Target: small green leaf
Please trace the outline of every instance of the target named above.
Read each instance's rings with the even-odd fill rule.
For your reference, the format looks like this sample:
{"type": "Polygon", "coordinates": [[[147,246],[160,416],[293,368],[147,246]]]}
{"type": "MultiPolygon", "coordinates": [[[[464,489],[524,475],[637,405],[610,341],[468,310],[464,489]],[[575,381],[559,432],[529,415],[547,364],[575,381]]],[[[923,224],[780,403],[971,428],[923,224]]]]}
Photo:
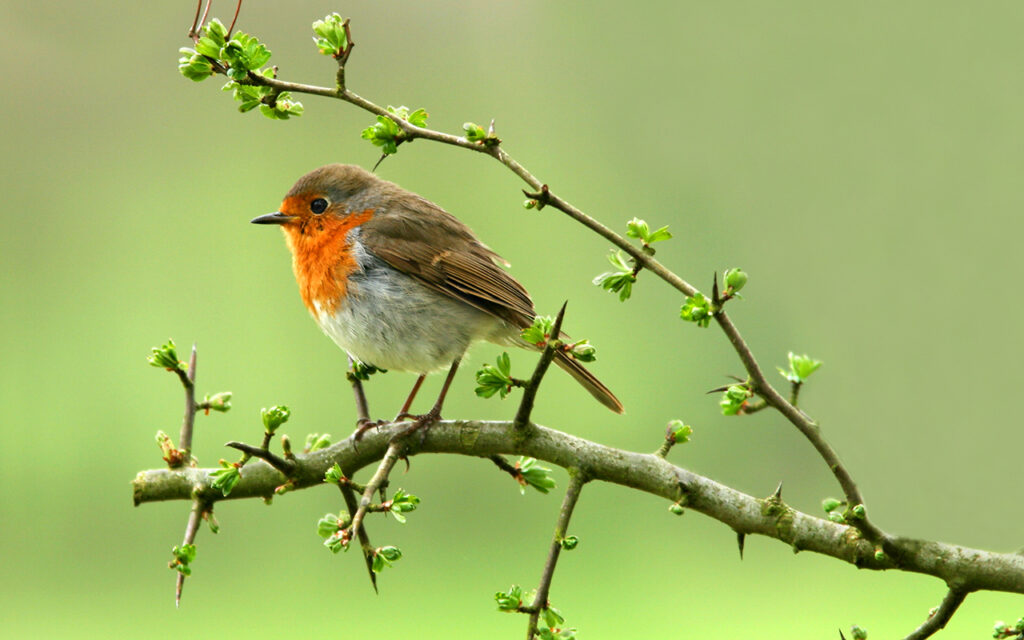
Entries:
{"type": "Polygon", "coordinates": [[[402,555],[401,551],[396,547],[392,546],[385,546],[375,550],[373,557],[373,564],[372,569],[374,573],[378,573],[387,567],[391,567],[393,563],[400,559],[402,555]]]}
{"type": "Polygon", "coordinates": [[[317,522],[317,531],[319,536],[325,539],[329,538],[341,530],[347,527],[350,521],[350,516],[346,511],[339,514],[327,513],[317,522]]]}
{"type": "Polygon", "coordinates": [[[331,444],[331,435],[327,433],[322,434],[312,433],[307,435],[305,443],[304,451],[308,453],[329,447],[331,444]]]}
{"type": "Polygon", "coordinates": [[[345,26],[347,21],[335,12],[320,20],[315,21],[311,26],[318,37],[313,38],[320,52],[325,55],[331,55],[337,58],[341,56],[349,46],[345,26]]]}
{"type": "Polygon", "coordinates": [[[213,17],[204,27],[204,36],[208,38],[219,46],[223,46],[226,42],[227,34],[227,29],[219,19],[213,17]]]}
{"type": "Polygon", "coordinates": [[[593,283],[610,292],[619,294],[620,301],[624,301],[630,297],[633,283],[637,280],[636,276],[633,272],[633,267],[627,264],[626,258],[621,251],[615,251],[608,255],[608,260],[616,270],[606,272],[594,278],[593,283]]]}
{"type": "Polygon", "coordinates": [[[187,364],[179,360],[173,340],[169,339],[165,344],[160,347],[153,347],[150,354],[147,359],[151,366],[165,369],[169,371],[187,371],[187,364]]]}
{"type": "Polygon", "coordinates": [[[579,542],[579,538],[576,536],[567,536],[560,541],[560,544],[563,550],[570,551],[574,549],[578,546],[579,542]]]}
{"type": "Polygon", "coordinates": [[[680,311],[680,317],[684,320],[694,323],[701,327],[707,327],[713,314],[710,300],[705,297],[702,293],[698,292],[695,295],[687,297],[680,311]]]}
{"type": "Polygon", "coordinates": [[[287,406],[280,405],[267,408],[261,410],[262,419],[266,433],[272,434],[283,424],[290,418],[290,411],[287,406]]]}
{"type": "Polygon", "coordinates": [[[325,474],[325,482],[333,484],[338,484],[347,479],[338,463],[335,463],[325,474]]]}
{"type": "Polygon", "coordinates": [[[674,503],[667,509],[672,513],[676,515],[684,515],[685,511],[684,507],[678,503],[674,503]]]}
{"type": "Polygon", "coordinates": [[[724,294],[729,297],[733,296],[744,287],[747,282],[748,278],[747,274],[738,268],[728,269],[724,272],[724,280],[726,287],[724,294]]]}
{"type": "Polygon", "coordinates": [[[525,486],[531,486],[538,491],[545,494],[555,487],[556,483],[551,474],[551,469],[541,466],[535,458],[529,457],[522,457],[516,462],[515,467],[519,472],[519,480],[521,493],[525,493],[525,486]]]}
{"type": "Polygon", "coordinates": [[[507,353],[503,352],[496,360],[497,367],[485,363],[476,373],[477,386],[475,390],[476,395],[483,398],[489,398],[498,393],[501,398],[505,398],[516,383],[510,376],[510,360],[507,353]]]}
{"type": "Polygon", "coordinates": [[[866,630],[854,624],[851,628],[852,640],[867,640],[868,634],[866,630]]]}
{"type": "Polygon", "coordinates": [[[825,513],[829,513],[837,509],[845,503],[835,498],[828,498],[822,501],[822,507],[825,513]]]}
{"type": "Polygon", "coordinates": [[[731,385],[723,394],[719,403],[722,414],[728,416],[738,415],[745,405],[747,400],[753,395],[752,391],[745,385],[731,385]]]}
{"type": "Polygon", "coordinates": [[[219,489],[226,498],[230,493],[240,480],[240,468],[235,464],[220,460],[221,468],[210,473],[212,479],[211,486],[216,489],[219,489]]]}
{"type": "Polygon", "coordinates": [[[792,352],[788,352],[788,358],[790,367],[788,371],[778,368],[779,372],[792,383],[797,384],[802,384],[807,378],[821,367],[823,363],[806,355],[797,355],[792,352]]]}
{"type": "Polygon", "coordinates": [[[675,443],[679,444],[688,442],[693,432],[692,427],[684,424],[681,420],[674,419],[669,422],[669,427],[672,431],[672,438],[675,443]]]}
{"type": "Polygon", "coordinates": [[[576,342],[568,348],[568,353],[575,359],[581,362],[589,363],[596,361],[596,348],[585,339],[576,342]]]}
{"type": "Polygon", "coordinates": [[[553,316],[546,316],[538,315],[533,320],[531,326],[522,330],[520,336],[527,342],[539,347],[544,347],[552,336],[550,335],[553,330],[554,320],[553,316]]]}
{"type": "Polygon", "coordinates": [[[378,368],[374,366],[363,363],[357,360],[353,359],[351,370],[349,374],[351,382],[353,377],[357,380],[362,381],[367,381],[373,375],[379,373],[387,373],[387,370],[378,368]]]}
{"type": "Polygon", "coordinates": [[[220,412],[228,412],[231,408],[231,404],[232,392],[220,392],[211,396],[207,395],[205,396],[202,404],[209,410],[220,412]]]}
{"type": "Polygon", "coordinates": [[[499,611],[512,612],[517,611],[523,604],[523,596],[522,587],[513,584],[507,592],[496,592],[495,597],[499,611]]]}

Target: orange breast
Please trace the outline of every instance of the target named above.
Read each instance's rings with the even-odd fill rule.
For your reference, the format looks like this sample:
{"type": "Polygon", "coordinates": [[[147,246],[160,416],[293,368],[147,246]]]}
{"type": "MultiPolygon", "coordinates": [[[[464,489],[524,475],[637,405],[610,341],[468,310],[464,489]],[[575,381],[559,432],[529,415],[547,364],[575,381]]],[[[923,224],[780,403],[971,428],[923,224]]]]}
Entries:
{"type": "Polygon", "coordinates": [[[347,277],[358,268],[348,236],[349,231],[371,219],[374,211],[369,209],[359,213],[353,213],[342,218],[331,216],[309,219],[300,225],[288,225],[283,228],[288,245],[293,255],[293,268],[303,302],[312,314],[317,315],[317,306],[324,311],[334,311],[345,297],[347,288],[347,277]]]}

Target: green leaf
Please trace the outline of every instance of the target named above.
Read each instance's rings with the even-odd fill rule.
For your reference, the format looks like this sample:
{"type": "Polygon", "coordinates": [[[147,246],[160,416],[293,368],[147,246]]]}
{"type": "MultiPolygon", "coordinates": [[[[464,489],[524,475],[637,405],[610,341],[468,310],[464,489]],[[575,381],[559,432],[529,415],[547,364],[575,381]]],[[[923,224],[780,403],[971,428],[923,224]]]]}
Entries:
{"type": "Polygon", "coordinates": [[[724,280],[726,287],[725,296],[733,296],[744,287],[748,279],[748,275],[740,269],[736,268],[728,269],[724,272],[724,280]]]}
{"type": "Polygon", "coordinates": [[[402,489],[398,489],[392,499],[389,509],[390,513],[394,516],[397,521],[404,524],[406,520],[404,513],[410,512],[416,509],[419,504],[420,500],[417,496],[405,493],[402,489]]]}
{"type": "Polygon", "coordinates": [[[745,385],[731,385],[723,394],[719,402],[721,411],[723,415],[730,416],[738,415],[748,400],[753,394],[751,390],[745,385]]]}
{"type": "Polygon", "coordinates": [[[307,435],[305,443],[304,451],[308,453],[329,447],[331,443],[331,435],[327,433],[322,434],[312,433],[307,435]]]}
{"type": "Polygon", "coordinates": [[[392,546],[385,546],[375,550],[373,557],[373,564],[372,569],[374,573],[378,573],[387,567],[391,567],[393,563],[402,558],[402,552],[396,547],[392,546]]]}
{"type": "Polygon", "coordinates": [[[807,378],[821,367],[823,363],[806,355],[797,355],[792,352],[788,352],[788,358],[790,367],[788,371],[778,368],[779,372],[791,382],[795,384],[802,384],[807,378]]]}
{"type": "Polygon", "coordinates": [[[551,469],[541,466],[535,458],[527,457],[522,457],[516,462],[515,468],[519,470],[520,476],[520,487],[521,493],[525,493],[525,487],[528,485],[540,492],[545,494],[555,487],[556,483],[551,474],[551,469]]]}
{"type": "Polygon", "coordinates": [[[213,17],[204,27],[204,36],[208,38],[219,46],[223,46],[225,44],[227,36],[227,29],[219,19],[213,17]]]}
{"type": "Polygon", "coordinates": [[[316,21],[311,25],[318,37],[314,37],[314,41],[322,54],[340,57],[349,46],[345,28],[346,20],[336,13],[332,13],[321,20],[316,21]]]}
{"type": "Polygon", "coordinates": [[[487,138],[487,132],[482,127],[471,122],[467,122],[463,124],[463,129],[466,134],[465,136],[468,141],[476,143],[483,143],[487,138]]]}
{"type": "Polygon", "coordinates": [[[165,369],[169,371],[187,371],[187,364],[179,360],[173,340],[169,339],[165,344],[160,347],[153,347],[150,354],[147,359],[151,366],[165,369]]]}
{"type": "Polygon", "coordinates": [[[599,286],[608,291],[619,294],[620,301],[624,301],[631,296],[632,284],[636,282],[636,276],[633,272],[633,267],[626,263],[626,258],[621,251],[615,251],[608,255],[608,259],[615,269],[615,271],[606,272],[598,276],[593,280],[593,284],[599,286]]]}
{"type": "Polygon", "coordinates": [[[530,343],[539,347],[544,347],[552,336],[551,335],[554,325],[554,317],[550,316],[542,316],[538,315],[533,320],[531,326],[522,330],[520,335],[525,341],[530,343]]]}
{"type": "Polygon", "coordinates": [[[220,463],[223,468],[213,471],[210,475],[212,479],[211,486],[216,489],[219,489],[226,498],[230,493],[240,480],[240,468],[234,464],[221,460],[220,463]]]}
{"type": "Polygon", "coordinates": [[[507,353],[503,352],[497,359],[497,367],[485,363],[476,373],[477,386],[475,390],[476,395],[483,398],[489,398],[498,393],[501,398],[505,398],[511,390],[515,383],[510,376],[510,361],[507,353]]]}
{"type": "Polygon", "coordinates": [[[575,359],[581,362],[589,363],[596,361],[596,348],[585,339],[576,342],[569,348],[568,353],[575,359]]]}
{"type": "Polygon", "coordinates": [[[522,587],[513,584],[507,592],[500,591],[495,594],[495,598],[499,611],[514,612],[523,604],[523,596],[522,587]]]}
{"type": "Polygon", "coordinates": [[[684,320],[695,323],[700,327],[707,327],[713,314],[711,306],[711,301],[705,297],[702,293],[698,292],[693,296],[687,297],[680,311],[680,317],[684,320]]]}
{"type": "Polygon", "coordinates": [[[692,427],[684,424],[681,420],[674,419],[669,422],[669,427],[672,431],[672,438],[675,443],[679,444],[688,442],[693,432],[692,427]]]}
{"type": "Polygon", "coordinates": [[[366,381],[373,375],[377,373],[387,373],[387,370],[378,368],[372,365],[365,364],[358,360],[353,359],[350,375],[357,380],[366,381]]]}
{"type": "Polygon", "coordinates": [[[346,511],[339,514],[335,514],[329,513],[320,518],[317,524],[317,531],[319,536],[325,539],[329,538],[341,530],[347,527],[350,521],[350,516],[346,511]]]}
{"type": "Polygon", "coordinates": [[[822,501],[822,506],[823,510],[827,513],[834,511],[845,503],[835,498],[828,498],[822,501]]]}
{"type": "Polygon", "coordinates": [[[424,109],[420,108],[408,115],[407,120],[413,125],[421,128],[425,128],[427,123],[427,119],[429,115],[424,109]]]}
{"type": "Polygon", "coordinates": [[[346,478],[338,463],[335,463],[325,474],[325,482],[333,484],[340,484],[346,478]]]}
{"type": "Polygon", "coordinates": [[[282,405],[265,408],[261,410],[262,419],[266,433],[273,434],[279,426],[287,422],[290,417],[290,411],[287,406],[282,405]]]}
{"type": "Polygon", "coordinates": [[[220,392],[211,396],[207,394],[204,398],[203,403],[209,410],[220,412],[228,412],[231,408],[231,404],[232,392],[220,392]]]}
{"type": "Polygon", "coordinates": [[[563,550],[570,551],[574,549],[578,546],[579,542],[579,538],[576,536],[567,536],[560,541],[560,545],[563,550]]]}

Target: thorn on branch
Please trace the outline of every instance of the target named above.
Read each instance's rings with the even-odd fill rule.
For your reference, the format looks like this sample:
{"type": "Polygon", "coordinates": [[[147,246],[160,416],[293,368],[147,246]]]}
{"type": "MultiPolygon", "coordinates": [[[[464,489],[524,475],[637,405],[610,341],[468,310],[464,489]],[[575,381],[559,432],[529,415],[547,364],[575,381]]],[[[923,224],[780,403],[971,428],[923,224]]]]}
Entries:
{"type": "Polygon", "coordinates": [[[268,449],[257,447],[236,441],[226,442],[225,446],[236,449],[252,457],[262,459],[283,474],[289,477],[294,471],[297,464],[293,461],[282,458],[271,452],[268,449]]]}

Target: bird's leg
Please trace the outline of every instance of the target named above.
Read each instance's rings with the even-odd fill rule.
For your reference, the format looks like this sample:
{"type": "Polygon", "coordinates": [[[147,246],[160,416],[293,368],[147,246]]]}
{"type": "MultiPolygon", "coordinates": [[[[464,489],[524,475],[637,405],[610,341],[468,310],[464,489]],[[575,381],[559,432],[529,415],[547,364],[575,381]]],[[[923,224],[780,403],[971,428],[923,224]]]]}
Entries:
{"type": "Polygon", "coordinates": [[[421,386],[425,379],[426,374],[421,374],[417,379],[412,388],[407,398],[393,421],[394,423],[410,417],[415,417],[408,412],[421,386]]]}
{"type": "Polygon", "coordinates": [[[416,430],[423,429],[421,436],[421,441],[426,435],[426,429],[433,423],[440,419],[442,406],[448,391],[453,381],[460,362],[460,357],[453,361],[435,404],[427,413],[417,416],[413,416],[415,419],[412,425],[396,437],[402,437],[416,430]]]}

